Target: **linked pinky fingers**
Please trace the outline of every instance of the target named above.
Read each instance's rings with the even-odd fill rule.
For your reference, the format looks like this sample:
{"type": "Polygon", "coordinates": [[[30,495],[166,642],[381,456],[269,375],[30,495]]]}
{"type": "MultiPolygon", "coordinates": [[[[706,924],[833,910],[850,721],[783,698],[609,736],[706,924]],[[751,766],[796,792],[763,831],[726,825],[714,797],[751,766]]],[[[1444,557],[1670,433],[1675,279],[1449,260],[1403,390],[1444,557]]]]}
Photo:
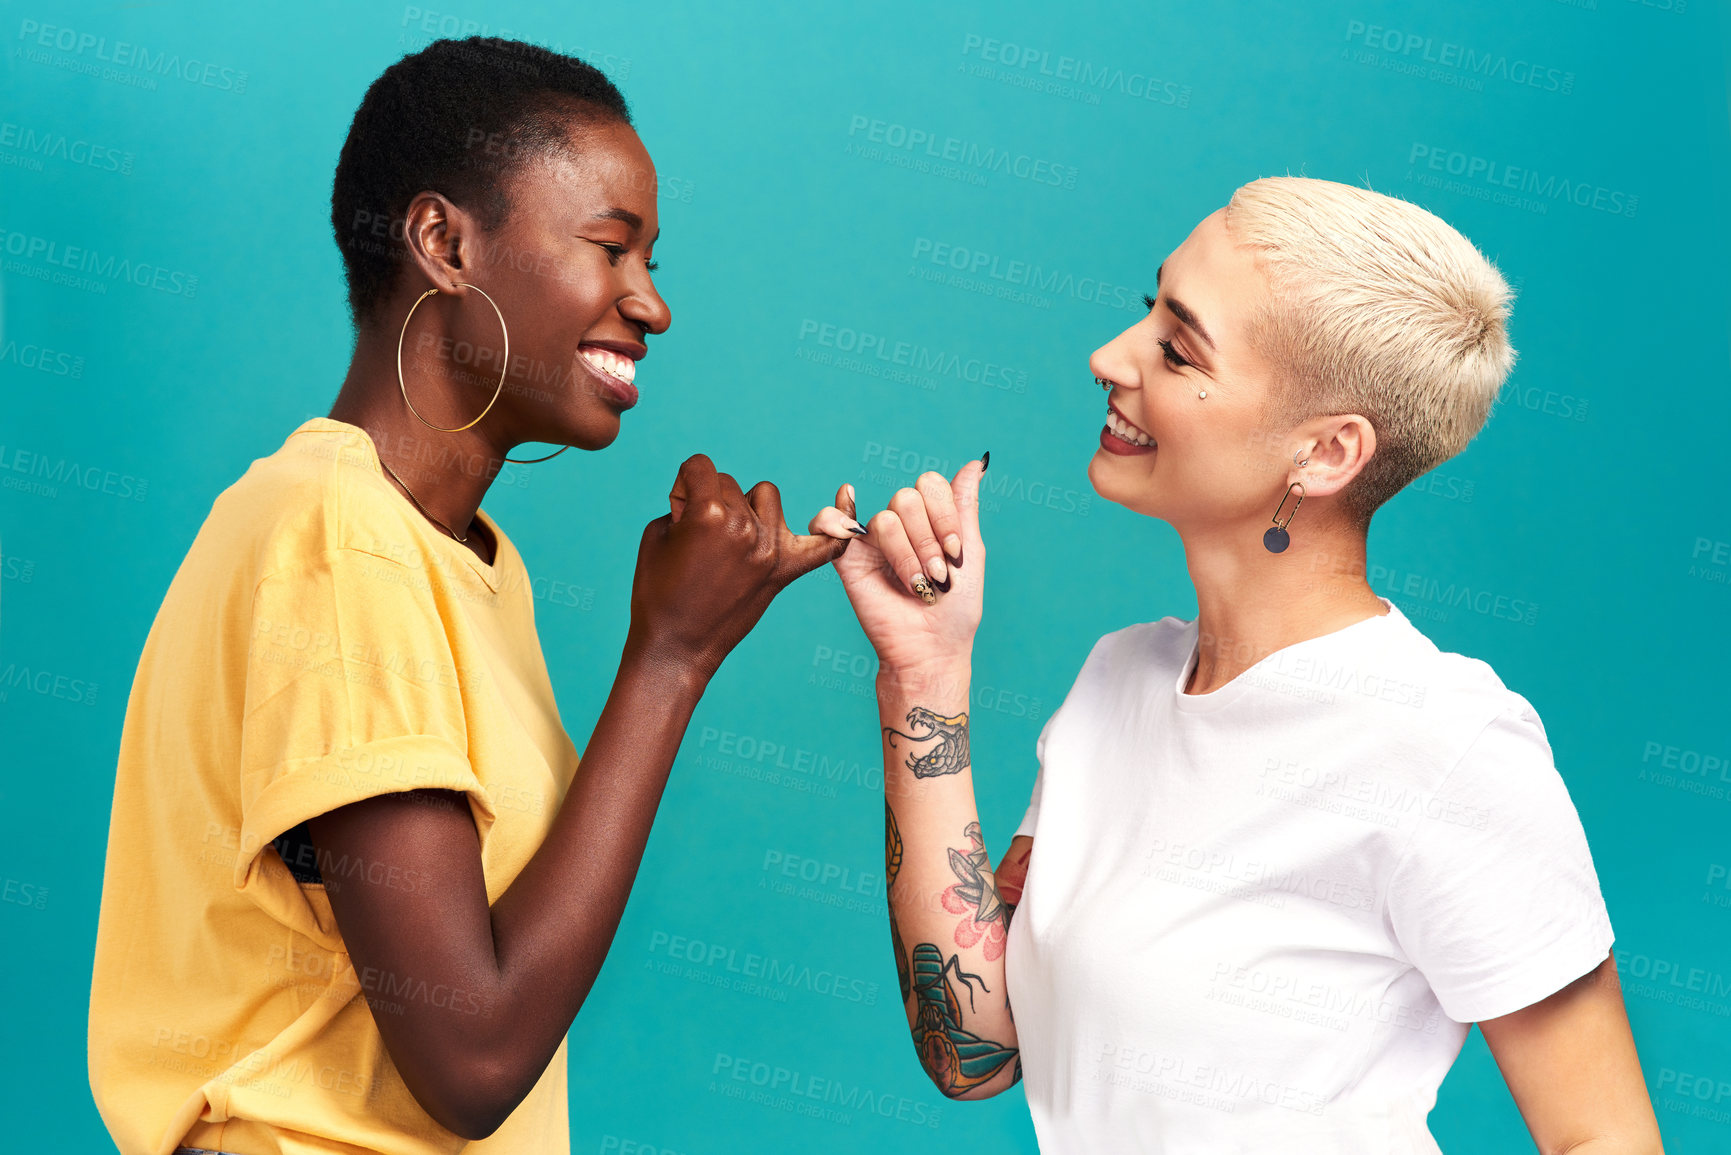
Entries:
{"type": "Polygon", "coordinates": [[[851,540],[856,537],[866,536],[867,532],[857,521],[834,506],[827,506],[812,518],[808,527],[808,532],[845,540],[851,540]]]}

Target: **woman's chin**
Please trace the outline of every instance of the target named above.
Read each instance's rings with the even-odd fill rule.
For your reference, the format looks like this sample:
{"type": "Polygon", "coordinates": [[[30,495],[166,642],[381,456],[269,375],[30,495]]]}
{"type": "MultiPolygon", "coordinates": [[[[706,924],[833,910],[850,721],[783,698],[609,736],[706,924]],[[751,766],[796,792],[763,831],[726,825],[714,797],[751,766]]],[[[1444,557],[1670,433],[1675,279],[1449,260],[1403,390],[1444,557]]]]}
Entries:
{"type": "Polygon", "coordinates": [[[588,451],[595,451],[607,448],[619,437],[623,426],[621,410],[602,403],[590,403],[580,412],[561,413],[557,419],[542,430],[543,434],[555,444],[562,444],[588,451]]]}
{"type": "Polygon", "coordinates": [[[593,451],[606,448],[618,437],[619,429],[616,422],[612,430],[598,431],[591,428],[579,429],[543,429],[535,431],[508,451],[509,456],[520,458],[546,457],[563,447],[587,451],[593,451]]]}
{"type": "Polygon", "coordinates": [[[1155,516],[1147,510],[1150,485],[1146,472],[1140,470],[1135,477],[1130,475],[1142,462],[1117,456],[1103,449],[1097,449],[1089,464],[1087,476],[1096,494],[1103,500],[1123,506],[1131,511],[1155,516]]]}
{"type": "Polygon", "coordinates": [[[592,423],[584,429],[574,434],[568,443],[578,448],[590,451],[595,451],[607,448],[617,439],[622,431],[622,422],[616,414],[610,419],[592,423]]]}
{"type": "Polygon", "coordinates": [[[1131,456],[1118,455],[1103,447],[1096,449],[1090,460],[1087,471],[1090,480],[1103,496],[1108,496],[1115,491],[1121,491],[1132,485],[1139,487],[1145,485],[1154,454],[1131,456]]]}

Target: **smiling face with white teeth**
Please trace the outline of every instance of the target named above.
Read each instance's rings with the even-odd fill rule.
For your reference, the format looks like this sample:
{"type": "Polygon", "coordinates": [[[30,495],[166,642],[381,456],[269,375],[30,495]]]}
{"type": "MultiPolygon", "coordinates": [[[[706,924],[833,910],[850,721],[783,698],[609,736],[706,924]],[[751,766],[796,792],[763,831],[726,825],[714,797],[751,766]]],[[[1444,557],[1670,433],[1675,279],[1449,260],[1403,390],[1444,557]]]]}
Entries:
{"type": "Polygon", "coordinates": [[[1097,379],[1111,384],[1099,448],[1089,466],[1089,478],[1101,496],[1181,529],[1268,520],[1285,479],[1278,433],[1270,437],[1261,416],[1271,383],[1271,365],[1251,344],[1248,326],[1270,290],[1249,249],[1233,241],[1220,210],[1206,217],[1162,265],[1156,277],[1158,292],[1147,316],[1091,355],[1089,368],[1097,379]]]}
{"type": "MultiPolygon", "coordinates": [[[[509,437],[509,443],[540,442],[597,450],[613,442],[620,430],[622,413],[637,402],[636,365],[647,353],[646,334],[665,332],[672,316],[652,282],[654,245],[659,233],[654,165],[634,130],[623,123],[604,121],[574,127],[569,150],[524,161],[511,179],[508,195],[512,210],[504,223],[477,244],[478,262],[471,279],[494,297],[510,328],[510,374],[486,425],[509,437]]],[[[462,318],[477,344],[497,345],[499,324],[484,302],[477,300],[462,318]]],[[[481,403],[498,379],[496,364],[491,375],[474,374],[486,384],[481,403]]]]}

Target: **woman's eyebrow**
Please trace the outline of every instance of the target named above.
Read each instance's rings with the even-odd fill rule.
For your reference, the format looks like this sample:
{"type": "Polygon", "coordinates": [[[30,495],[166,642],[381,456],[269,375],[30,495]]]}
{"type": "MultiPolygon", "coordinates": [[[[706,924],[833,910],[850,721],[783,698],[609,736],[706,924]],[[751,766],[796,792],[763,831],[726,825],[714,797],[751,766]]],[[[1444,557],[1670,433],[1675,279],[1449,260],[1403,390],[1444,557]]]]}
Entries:
{"type": "Polygon", "coordinates": [[[592,219],[606,219],[623,221],[634,230],[640,231],[643,226],[643,220],[641,216],[627,209],[616,207],[612,207],[595,213],[592,219]]]}
{"type": "MultiPolygon", "coordinates": [[[[1214,342],[1193,312],[1181,302],[1168,295],[1165,299],[1166,305],[1180,322],[1190,328],[1212,349],[1217,349],[1214,342]]],[[[1163,273],[1164,263],[1157,270],[1157,290],[1163,273]]]]}

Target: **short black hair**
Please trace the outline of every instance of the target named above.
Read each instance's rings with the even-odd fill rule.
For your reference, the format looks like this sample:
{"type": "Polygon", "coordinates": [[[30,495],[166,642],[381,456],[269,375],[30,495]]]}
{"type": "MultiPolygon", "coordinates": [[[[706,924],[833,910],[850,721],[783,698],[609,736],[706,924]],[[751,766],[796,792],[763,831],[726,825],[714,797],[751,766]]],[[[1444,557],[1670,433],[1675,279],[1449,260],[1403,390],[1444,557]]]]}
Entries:
{"type": "Polygon", "coordinates": [[[433,189],[475,214],[487,230],[503,224],[512,209],[504,187],[525,161],[568,148],[573,123],[632,122],[624,96],[602,72],[582,60],[521,41],[491,37],[470,37],[462,40],[442,39],[393,63],[371,84],[355,114],[336,166],[330,219],[344,263],[350,313],[357,330],[369,324],[391,290],[407,252],[402,233],[408,201],[422,190],[433,189]]]}

